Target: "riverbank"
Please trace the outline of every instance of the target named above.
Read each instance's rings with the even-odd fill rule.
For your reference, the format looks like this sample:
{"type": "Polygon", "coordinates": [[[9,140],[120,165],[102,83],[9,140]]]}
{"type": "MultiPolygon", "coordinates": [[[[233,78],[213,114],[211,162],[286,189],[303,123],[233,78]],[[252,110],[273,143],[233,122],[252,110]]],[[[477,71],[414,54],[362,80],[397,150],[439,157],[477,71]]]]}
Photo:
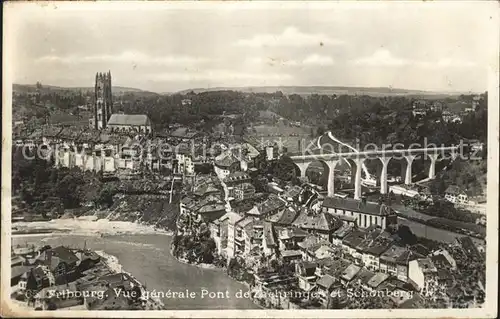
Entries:
{"type": "Polygon", "coordinates": [[[92,236],[102,237],[116,235],[153,234],[161,234],[170,236],[173,234],[171,231],[155,228],[155,226],[123,221],[111,221],[107,219],[103,219],[80,217],[81,218],[61,219],[54,219],[49,221],[29,222],[16,222],[12,224],[13,231],[12,237],[22,236],[55,234],[60,235],[69,234],[73,235],[92,236]]]}

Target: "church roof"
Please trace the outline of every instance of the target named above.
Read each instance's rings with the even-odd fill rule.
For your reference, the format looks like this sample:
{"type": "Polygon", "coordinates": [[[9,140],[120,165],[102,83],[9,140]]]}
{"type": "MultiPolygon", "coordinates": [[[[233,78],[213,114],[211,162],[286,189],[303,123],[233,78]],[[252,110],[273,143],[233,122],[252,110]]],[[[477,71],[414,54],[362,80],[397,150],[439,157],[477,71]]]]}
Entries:
{"type": "Polygon", "coordinates": [[[108,125],[125,125],[142,126],[151,125],[151,122],[147,115],[139,114],[130,115],[128,114],[112,114],[108,122],[108,125]]]}

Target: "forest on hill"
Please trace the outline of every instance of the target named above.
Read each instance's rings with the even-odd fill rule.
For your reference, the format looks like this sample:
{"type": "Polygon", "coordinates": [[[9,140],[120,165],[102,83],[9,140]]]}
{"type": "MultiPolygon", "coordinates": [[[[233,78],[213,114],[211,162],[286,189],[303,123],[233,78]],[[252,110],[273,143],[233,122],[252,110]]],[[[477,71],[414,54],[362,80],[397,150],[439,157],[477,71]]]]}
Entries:
{"type": "MultiPolygon", "coordinates": [[[[331,130],[337,137],[349,143],[358,140],[361,146],[371,143],[378,145],[400,143],[407,145],[414,143],[423,143],[425,137],[429,143],[442,144],[457,144],[460,139],[477,139],[486,143],[487,133],[487,94],[482,94],[476,111],[462,116],[462,123],[446,122],[443,118],[443,111],[429,111],[423,116],[417,116],[412,113],[414,103],[419,100],[403,96],[392,96],[376,97],[365,95],[321,95],[315,94],[304,96],[294,94],[286,95],[279,91],[272,93],[247,93],[227,90],[210,92],[164,95],[146,95],[135,92],[127,92],[113,96],[113,112],[122,112],[128,114],[146,114],[152,119],[157,131],[163,130],[171,124],[178,123],[189,126],[200,125],[210,131],[212,125],[216,125],[222,121],[221,117],[228,114],[239,115],[230,120],[233,124],[247,126],[256,120],[260,111],[272,111],[287,120],[311,126],[318,136],[326,130],[331,130]],[[182,102],[189,99],[189,105],[182,102]]],[[[62,111],[73,114],[78,114],[80,105],[92,106],[92,96],[89,92],[69,91],[64,93],[53,92],[36,94],[15,93],[13,103],[13,112],[24,118],[44,118],[55,112],[62,111]]],[[[437,100],[425,100],[427,104],[440,103],[445,107],[449,104],[458,103],[456,98],[446,98],[437,100]]],[[[471,97],[462,95],[458,99],[464,103],[470,103],[471,97]]]]}

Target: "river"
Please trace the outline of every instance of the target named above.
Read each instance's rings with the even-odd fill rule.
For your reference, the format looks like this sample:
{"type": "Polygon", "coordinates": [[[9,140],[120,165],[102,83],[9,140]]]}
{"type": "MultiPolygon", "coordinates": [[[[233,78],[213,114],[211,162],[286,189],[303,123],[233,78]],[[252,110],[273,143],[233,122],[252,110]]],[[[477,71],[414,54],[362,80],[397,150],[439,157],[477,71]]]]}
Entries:
{"type": "Polygon", "coordinates": [[[155,233],[145,235],[119,235],[102,238],[93,236],[55,235],[49,236],[45,235],[16,237],[12,238],[13,245],[29,243],[48,244],[54,247],[60,245],[83,248],[85,246],[93,250],[102,250],[109,254],[116,256],[123,267],[123,270],[129,272],[145,285],[148,291],[156,290],[165,292],[169,291],[179,293],[188,291],[197,293],[195,298],[161,298],[167,309],[181,310],[186,309],[259,309],[249,298],[237,298],[237,291],[245,292],[249,290],[243,285],[229,278],[224,271],[217,269],[203,269],[193,265],[189,265],[178,262],[169,252],[172,237],[155,233]],[[202,289],[219,294],[217,298],[201,297],[202,289]],[[225,298],[227,290],[229,298],[225,298]]]}
{"type": "MultiPolygon", "coordinates": [[[[460,234],[446,230],[437,228],[430,226],[425,225],[421,223],[411,220],[399,217],[398,218],[398,225],[407,225],[416,236],[421,237],[427,238],[435,241],[449,243],[453,243],[457,237],[463,237],[467,235],[460,234]]],[[[485,240],[469,236],[475,243],[481,246],[485,245],[485,240]]]]}

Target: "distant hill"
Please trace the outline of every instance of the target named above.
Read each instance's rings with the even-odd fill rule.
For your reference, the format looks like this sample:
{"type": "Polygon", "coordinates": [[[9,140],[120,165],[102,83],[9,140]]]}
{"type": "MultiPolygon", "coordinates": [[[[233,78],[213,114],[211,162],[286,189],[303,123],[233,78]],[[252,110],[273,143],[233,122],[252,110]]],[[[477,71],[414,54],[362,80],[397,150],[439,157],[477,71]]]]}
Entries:
{"type": "MultiPolygon", "coordinates": [[[[82,93],[93,92],[95,87],[64,87],[48,85],[42,84],[42,92],[55,91],[73,91],[75,92],[82,91],[82,93]]],[[[112,90],[114,94],[133,93],[137,93],[157,95],[157,93],[134,88],[118,86],[113,86],[112,90]]],[[[36,92],[36,84],[13,84],[13,92],[25,93],[36,92]]]]}
{"type": "Polygon", "coordinates": [[[389,96],[387,95],[395,96],[399,95],[404,96],[410,96],[436,98],[454,96],[461,94],[460,92],[434,92],[428,91],[403,89],[384,87],[351,87],[329,86],[268,86],[264,87],[227,87],[199,88],[189,89],[177,92],[179,94],[186,94],[190,92],[199,93],[214,91],[230,90],[251,93],[273,93],[280,91],[284,94],[288,95],[291,94],[308,95],[313,94],[326,94],[331,95],[335,94],[340,95],[352,95],[389,96]]]}

